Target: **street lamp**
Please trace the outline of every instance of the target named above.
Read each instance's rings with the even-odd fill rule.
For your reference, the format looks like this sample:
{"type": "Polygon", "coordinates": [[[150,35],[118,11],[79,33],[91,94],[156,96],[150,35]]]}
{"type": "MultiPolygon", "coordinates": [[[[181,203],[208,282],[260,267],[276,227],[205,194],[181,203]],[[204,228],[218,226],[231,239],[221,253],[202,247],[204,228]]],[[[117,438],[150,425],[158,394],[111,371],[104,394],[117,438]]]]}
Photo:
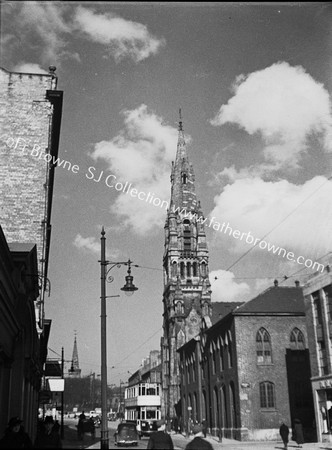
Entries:
{"type": "Polygon", "coordinates": [[[99,261],[101,266],[101,412],[102,416],[101,429],[101,449],[108,449],[109,446],[107,411],[107,363],[106,340],[106,298],[119,297],[119,295],[110,296],[106,297],[106,281],[111,282],[115,279],[111,276],[107,278],[109,272],[115,267],[119,268],[123,265],[128,265],[128,274],[125,278],[126,282],[125,286],[120,289],[128,295],[132,295],[138,288],[133,284],[133,278],[131,275],[131,266],[132,261],[129,260],[125,262],[111,262],[106,260],[105,251],[105,240],[106,242],[104,227],[102,227],[101,236],[101,260],[99,261]],[[106,266],[110,266],[109,270],[106,266]]]}

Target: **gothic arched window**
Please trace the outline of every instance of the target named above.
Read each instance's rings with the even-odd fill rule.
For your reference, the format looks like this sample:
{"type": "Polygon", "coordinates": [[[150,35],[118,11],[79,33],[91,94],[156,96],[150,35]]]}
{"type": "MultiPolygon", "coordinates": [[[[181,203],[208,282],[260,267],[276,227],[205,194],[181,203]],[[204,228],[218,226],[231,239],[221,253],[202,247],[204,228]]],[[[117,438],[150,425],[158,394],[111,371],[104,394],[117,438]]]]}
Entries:
{"type": "Polygon", "coordinates": [[[175,277],[176,277],[177,273],[177,262],[175,261],[173,261],[172,266],[172,276],[175,277]]]}
{"type": "Polygon", "coordinates": [[[191,275],[191,266],[190,262],[187,262],[186,269],[187,267],[187,277],[190,277],[191,275]]]}
{"type": "Polygon", "coordinates": [[[290,348],[293,350],[304,350],[305,348],[304,336],[303,334],[298,328],[294,328],[291,333],[290,338],[290,348]]]}
{"type": "Polygon", "coordinates": [[[193,276],[196,277],[197,275],[197,264],[195,261],[193,264],[193,276]]]}
{"type": "Polygon", "coordinates": [[[201,274],[202,276],[206,276],[206,263],[203,261],[201,264],[201,274]]]}
{"type": "Polygon", "coordinates": [[[182,173],[181,176],[182,185],[183,184],[187,184],[187,175],[186,173],[182,173]]]}
{"type": "Polygon", "coordinates": [[[267,329],[261,328],[257,331],[256,338],[256,345],[257,359],[257,363],[262,364],[267,364],[272,363],[272,359],[271,342],[270,336],[266,330],[267,329]]]}
{"type": "Polygon", "coordinates": [[[184,278],[185,276],[185,266],[184,262],[181,262],[180,265],[180,274],[181,278],[184,278]]]}

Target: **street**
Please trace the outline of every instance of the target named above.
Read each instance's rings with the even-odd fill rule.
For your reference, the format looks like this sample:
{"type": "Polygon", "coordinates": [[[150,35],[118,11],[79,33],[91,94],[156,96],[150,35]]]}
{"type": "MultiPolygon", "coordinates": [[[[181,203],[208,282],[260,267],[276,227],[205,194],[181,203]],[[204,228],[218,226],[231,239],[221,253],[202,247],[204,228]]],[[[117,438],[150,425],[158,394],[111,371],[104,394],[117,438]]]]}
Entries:
{"type": "MultiPolygon", "coordinates": [[[[78,419],[65,418],[64,423],[65,427],[64,432],[63,449],[100,449],[100,428],[96,428],[96,434],[94,439],[90,434],[85,434],[83,440],[79,441],[77,437],[77,427],[78,419]]],[[[217,438],[208,436],[207,439],[212,445],[214,450],[220,450],[224,449],[231,450],[283,450],[284,448],[281,441],[261,442],[241,442],[224,438],[222,442],[218,442],[217,438]]],[[[180,434],[171,434],[174,445],[174,450],[184,450],[190,439],[180,434]]],[[[305,443],[302,447],[303,450],[332,450],[332,443],[305,443]]],[[[108,422],[109,426],[109,449],[117,449],[114,443],[114,435],[119,421],[114,422],[108,422]]],[[[135,448],[140,449],[147,449],[148,437],[144,437],[140,440],[138,440],[138,444],[135,448]]],[[[288,446],[289,450],[296,450],[298,447],[294,441],[290,441],[288,446]]],[[[129,446],[124,446],[120,448],[127,449],[133,448],[129,446]]]]}

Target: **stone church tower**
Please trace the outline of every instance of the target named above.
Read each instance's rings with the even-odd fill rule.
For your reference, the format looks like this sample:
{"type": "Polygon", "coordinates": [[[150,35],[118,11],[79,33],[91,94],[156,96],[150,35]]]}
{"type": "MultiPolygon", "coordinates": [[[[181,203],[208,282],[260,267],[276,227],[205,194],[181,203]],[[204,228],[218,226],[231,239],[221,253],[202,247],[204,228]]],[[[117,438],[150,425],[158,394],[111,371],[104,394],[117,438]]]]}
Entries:
{"type": "Polygon", "coordinates": [[[177,349],[198,334],[204,323],[206,328],[211,325],[210,317],[212,312],[211,305],[211,294],[209,278],[208,261],[209,257],[203,220],[204,218],[199,201],[197,200],[194,183],[195,179],[192,164],[190,164],[187,152],[180,111],[179,132],[176,157],[175,163],[172,163],[171,181],[171,200],[165,224],[165,248],[163,260],[164,282],[163,305],[163,336],[161,340],[162,366],[162,416],[166,418],[172,418],[180,415],[180,380],[177,349]]]}

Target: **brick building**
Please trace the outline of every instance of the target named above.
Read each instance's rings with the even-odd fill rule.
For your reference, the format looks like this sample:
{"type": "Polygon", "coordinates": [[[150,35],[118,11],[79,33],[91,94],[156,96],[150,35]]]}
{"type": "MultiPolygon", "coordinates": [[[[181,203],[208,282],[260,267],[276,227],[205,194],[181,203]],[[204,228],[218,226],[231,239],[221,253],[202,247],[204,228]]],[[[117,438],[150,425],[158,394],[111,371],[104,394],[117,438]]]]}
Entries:
{"type": "Polygon", "coordinates": [[[37,247],[38,263],[38,272],[42,286],[38,303],[39,326],[41,331],[44,317],[44,299],[45,291],[49,288],[47,279],[51,232],[51,217],[55,163],[58,153],[62,108],[63,92],[56,90],[57,84],[57,78],[54,72],[56,67],[50,66],[50,74],[34,74],[10,72],[0,67],[0,122],[1,126],[0,147],[1,162],[0,167],[0,223],[8,242],[36,243],[37,247]]]}
{"type": "Polygon", "coordinates": [[[14,415],[20,415],[24,420],[26,430],[32,438],[35,436],[39,401],[38,395],[47,354],[47,344],[52,320],[44,318],[44,293],[50,290],[50,284],[47,277],[51,231],[51,216],[55,163],[58,152],[62,107],[62,91],[56,90],[57,80],[54,67],[50,67],[50,74],[34,74],[11,72],[0,67],[0,225],[2,229],[0,235],[1,247],[0,258],[2,262],[0,273],[3,288],[0,292],[1,320],[0,341],[0,433],[2,433],[10,417],[14,415]]]}
{"type": "Polygon", "coordinates": [[[312,438],[312,425],[314,416],[310,380],[310,369],[306,323],[302,290],[299,286],[293,287],[280,287],[275,281],[275,286],[268,289],[250,301],[243,304],[231,306],[232,311],[225,311],[225,304],[212,303],[214,313],[212,326],[202,331],[178,350],[180,356],[182,419],[183,429],[188,431],[188,424],[192,421],[206,421],[211,434],[242,440],[271,440],[279,438],[279,427],[282,420],[291,427],[295,418],[300,418],[305,428],[307,438],[312,438]]]}
{"type": "Polygon", "coordinates": [[[305,309],[306,314],[312,378],[311,379],[314,403],[317,434],[318,442],[332,442],[332,345],[331,341],[332,337],[332,274],[331,269],[332,261],[331,254],[325,261],[325,269],[323,273],[318,272],[308,279],[304,286],[305,309]]]}
{"type": "Polygon", "coordinates": [[[200,203],[197,199],[194,182],[195,181],[193,168],[189,161],[181,119],[179,125],[179,133],[175,163],[172,163],[171,182],[171,200],[165,224],[165,248],[163,260],[164,281],[163,304],[163,336],[161,340],[162,380],[162,417],[171,420],[180,414],[179,367],[177,349],[199,333],[203,323],[210,324],[211,306],[211,297],[210,284],[208,276],[208,265],[209,255],[207,245],[202,213],[200,203]]]}

